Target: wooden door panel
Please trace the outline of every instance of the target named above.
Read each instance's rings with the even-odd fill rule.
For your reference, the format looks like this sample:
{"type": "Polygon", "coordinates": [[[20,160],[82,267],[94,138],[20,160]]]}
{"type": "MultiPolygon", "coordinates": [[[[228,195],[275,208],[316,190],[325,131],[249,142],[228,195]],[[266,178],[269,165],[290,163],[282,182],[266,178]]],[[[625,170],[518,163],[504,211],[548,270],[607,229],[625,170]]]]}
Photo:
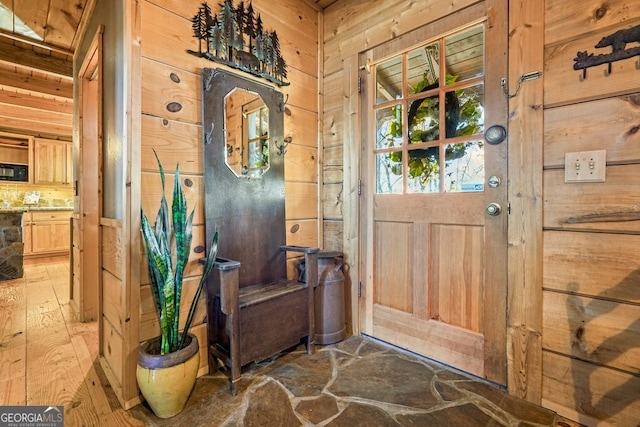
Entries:
{"type": "Polygon", "coordinates": [[[375,251],[374,276],[376,285],[374,295],[374,303],[406,312],[411,314],[413,305],[411,273],[410,268],[412,263],[406,261],[412,259],[412,244],[413,226],[409,223],[385,222],[376,222],[375,237],[376,246],[375,251]]]}
{"type": "Polygon", "coordinates": [[[429,295],[431,318],[453,326],[457,326],[477,332],[482,332],[483,310],[483,299],[484,233],[483,227],[474,226],[433,224],[431,228],[431,275],[429,295]]]}
{"type": "Polygon", "coordinates": [[[443,361],[452,366],[478,376],[484,376],[484,335],[461,328],[448,325],[438,321],[420,319],[404,312],[379,305],[373,305],[373,322],[372,335],[380,339],[408,349],[435,360],[443,361]]]}

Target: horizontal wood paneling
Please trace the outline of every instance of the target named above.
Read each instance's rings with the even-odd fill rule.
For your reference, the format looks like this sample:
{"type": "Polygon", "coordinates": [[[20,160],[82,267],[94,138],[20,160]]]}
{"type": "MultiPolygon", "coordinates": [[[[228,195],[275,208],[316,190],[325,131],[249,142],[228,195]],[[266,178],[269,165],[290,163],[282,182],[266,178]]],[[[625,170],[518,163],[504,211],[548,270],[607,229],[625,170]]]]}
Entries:
{"type": "MultiPolygon", "coordinates": [[[[286,243],[289,245],[300,246],[319,247],[318,238],[317,220],[313,219],[309,220],[290,220],[286,221],[286,243]]],[[[300,253],[288,252],[288,256],[300,256],[300,253]]]]}
{"type": "Polygon", "coordinates": [[[572,39],[584,34],[618,26],[623,23],[638,17],[637,12],[640,8],[640,0],[609,0],[605,2],[597,1],[586,2],[577,7],[572,3],[562,0],[545,0],[545,44],[556,44],[564,40],[572,39]]]}
{"type": "MultiPolygon", "coordinates": [[[[191,248],[188,261],[185,267],[184,276],[186,277],[202,275],[203,266],[199,264],[199,261],[204,255],[200,248],[204,248],[205,242],[205,234],[204,225],[194,225],[192,232],[193,232],[192,239],[191,248]],[[198,247],[199,252],[195,252],[198,247]]],[[[147,284],[151,282],[148,275],[148,263],[146,257],[146,252],[144,252],[141,259],[142,261],[140,267],[140,284],[147,284]]]]}
{"type": "Polygon", "coordinates": [[[334,250],[342,252],[343,250],[343,221],[337,221],[325,220],[323,223],[323,242],[322,247],[328,250],[334,250]]]}
{"type": "Polygon", "coordinates": [[[640,303],[640,294],[637,289],[637,285],[640,281],[640,235],[635,235],[557,231],[544,231],[544,244],[543,285],[545,289],[549,289],[594,296],[607,299],[640,303]]]}
{"type": "Polygon", "coordinates": [[[323,147],[327,148],[330,147],[342,146],[344,137],[344,111],[341,105],[340,107],[330,110],[325,108],[323,116],[323,127],[322,131],[323,143],[323,147]]]}
{"type": "Polygon", "coordinates": [[[113,378],[109,378],[112,387],[119,389],[123,383],[123,359],[127,356],[122,353],[123,345],[123,338],[109,321],[103,317],[102,328],[102,347],[100,352],[103,356],[111,371],[113,378]],[[112,384],[115,379],[116,384],[112,384]]]}
{"type": "Polygon", "coordinates": [[[285,216],[287,220],[318,218],[318,185],[315,183],[307,183],[285,182],[286,201],[285,210],[285,216]]]}
{"type": "Polygon", "coordinates": [[[562,167],[565,163],[565,153],[606,149],[606,158],[607,164],[619,163],[640,162],[640,92],[632,95],[607,98],[591,102],[546,109],[544,115],[544,167],[562,167]]]}
{"type": "MultiPolygon", "coordinates": [[[[252,5],[255,13],[261,16],[264,28],[270,31],[276,30],[280,41],[281,51],[290,53],[285,57],[288,67],[305,70],[317,77],[317,57],[318,49],[317,45],[318,19],[316,11],[304,3],[296,0],[280,0],[276,2],[266,2],[258,0],[253,0],[252,5]],[[295,26],[292,21],[288,17],[296,17],[295,26]]],[[[197,12],[199,4],[193,2],[193,7],[185,6],[184,0],[148,0],[149,5],[155,5],[167,10],[176,15],[173,22],[178,22],[177,17],[184,19],[185,23],[181,24],[190,30],[191,26],[190,20],[197,12]]],[[[218,3],[210,2],[211,9],[214,14],[219,14],[218,3]]],[[[194,50],[198,50],[196,45],[194,50]]]]}
{"type": "Polygon", "coordinates": [[[640,367],[637,362],[640,358],[640,346],[633,344],[640,342],[640,306],[626,304],[546,291],[544,295],[543,326],[543,348],[597,364],[622,370],[634,375],[640,375],[640,367]]]}
{"type": "Polygon", "coordinates": [[[640,399],[638,399],[638,390],[640,390],[640,378],[615,370],[587,363],[560,355],[545,351],[543,355],[543,363],[544,367],[543,376],[543,405],[569,418],[590,426],[604,426],[608,425],[625,426],[636,426],[640,417],[640,399]]]}
{"type": "Polygon", "coordinates": [[[339,220],[343,218],[343,214],[342,210],[343,206],[343,183],[333,184],[324,183],[322,195],[322,211],[324,220],[339,220]]]}
{"type": "MultiPolygon", "coordinates": [[[[156,214],[160,205],[160,201],[162,194],[162,187],[159,174],[150,172],[143,172],[141,175],[141,185],[144,190],[142,193],[142,209],[151,222],[155,223],[156,214]]],[[[204,224],[204,216],[203,205],[201,198],[204,193],[203,186],[203,177],[194,175],[186,175],[181,173],[182,186],[186,199],[188,210],[189,212],[195,208],[195,212],[193,220],[194,225],[204,224]]],[[[163,164],[165,171],[165,195],[170,207],[172,202],[172,195],[174,184],[174,174],[169,172],[175,171],[175,164],[163,164]]],[[[149,154],[152,155],[149,149],[149,154]]]]}
{"type": "Polygon", "coordinates": [[[318,156],[317,149],[294,144],[290,144],[285,155],[285,181],[290,182],[318,182],[318,156]]]}
{"type": "Polygon", "coordinates": [[[365,1],[345,3],[341,8],[330,8],[326,10],[324,21],[325,25],[325,73],[330,74],[341,68],[341,59],[381,44],[421,26],[428,24],[441,17],[458,12],[481,1],[477,0],[458,0],[450,2],[443,2],[436,0],[431,0],[416,2],[407,0],[399,1],[387,1],[379,1],[375,8],[365,1]]]}
{"type": "Polygon", "coordinates": [[[622,165],[606,167],[606,183],[564,183],[564,170],[545,170],[544,175],[544,227],[551,228],[636,232],[640,231],[640,194],[636,190],[640,184],[640,165],[622,165]]]}
{"type": "MultiPolygon", "coordinates": [[[[544,100],[545,106],[550,106],[568,103],[575,103],[637,92],[638,88],[637,70],[635,65],[636,57],[612,63],[612,76],[606,76],[607,65],[587,68],[587,78],[582,81],[582,71],[573,70],[574,59],[578,51],[585,51],[596,54],[603,53],[610,53],[611,49],[595,49],[594,46],[604,37],[614,32],[610,29],[597,31],[559,45],[545,47],[544,72],[544,100]]],[[[640,25],[640,18],[633,21],[628,21],[622,26],[616,28],[616,30],[640,25]]]]}
{"type": "Polygon", "coordinates": [[[199,123],[201,119],[201,75],[148,59],[143,58],[141,62],[142,72],[142,113],[189,123],[199,123]],[[171,103],[177,103],[182,107],[177,111],[168,111],[167,106],[171,103]],[[177,84],[171,78],[172,74],[180,80],[177,84]]]}
{"type": "MultiPolygon", "coordinates": [[[[158,317],[156,313],[156,309],[150,285],[145,285],[140,288],[141,307],[140,316],[140,329],[139,338],[141,342],[160,335],[160,330],[158,317]]],[[[189,277],[184,279],[180,312],[180,327],[182,328],[186,320],[190,305],[194,297],[200,277],[189,277]]],[[[206,312],[206,300],[205,293],[203,292],[192,324],[197,325],[205,322],[206,312]]]]}
{"type": "Polygon", "coordinates": [[[102,223],[101,227],[102,237],[102,268],[107,271],[116,278],[122,280],[122,261],[123,257],[122,252],[124,245],[122,238],[122,228],[114,226],[106,226],[102,223]]]}
{"type": "Polygon", "coordinates": [[[319,144],[318,135],[318,115],[314,112],[310,111],[294,106],[287,104],[285,108],[284,123],[284,133],[285,137],[290,136],[292,139],[292,143],[318,149],[319,144]],[[285,111],[288,110],[290,114],[285,111]]]}
{"type": "Polygon", "coordinates": [[[287,105],[296,106],[311,112],[317,113],[318,109],[318,78],[305,72],[294,69],[288,70],[287,80],[292,84],[280,88],[286,100],[288,95],[287,105]]]}
{"type": "Polygon", "coordinates": [[[123,320],[121,314],[123,312],[122,307],[122,294],[123,282],[111,274],[107,271],[102,271],[102,293],[101,297],[102,305],[102,313],[116,332],[121,336],[123,335],[123,320]]]}
{"type": "Polygon", "coordinates": [[[180,160],[180,173],[202,175],[202,153],[203,149],[202,138],[202,127],[198,124],[186,123],[165,118],[146,115],[141,116],[142,148],[141,167],[143,171],[158,172],[158,165],[155,157],[152,153],[152,148],[156,151],[164,168],[168,171],[175,171],[176,160],[180,160]]]}
{"type": "Polygon", "coordinates": [[[325,111],[338,110],[342,110],[344,97],[343,92],[343,74],[341,71],[325,76],[323,80],[323,102],[325,111]]]}
{"type": "Polygon", "coordinates": [[[334,166],[323,166],[323,185],[331,185],[342,184],[344,179],[343,170],[343,165],[338,165],[334,166]]]}

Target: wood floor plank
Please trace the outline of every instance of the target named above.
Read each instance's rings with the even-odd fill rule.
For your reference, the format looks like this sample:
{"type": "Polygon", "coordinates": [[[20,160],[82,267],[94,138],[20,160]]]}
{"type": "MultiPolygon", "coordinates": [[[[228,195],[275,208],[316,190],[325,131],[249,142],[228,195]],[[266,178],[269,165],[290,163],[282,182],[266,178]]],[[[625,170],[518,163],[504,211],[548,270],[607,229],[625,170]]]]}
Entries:
{"type": "Polygon", "coordinates": [[[21,406],[26,405],[26,378],[23,376],[3,381],[0,381],[0,406],[22,405],[21,406]]]}
{"type": "Polygon", "coordinates": [[[0,350],[11,348],[24,345],[25,341],[24,331],[26,330],[26,306],[25,287],[24,280],[17,281],[3,282],[0,286],[0,350]]]}
{"type": "Polygon", "coordinates": [[[107,397],[100,377],[96,370],[99,366],[97,351],[97,334],[86,334],[82,335],[78,335],[72,338],[72,344],[78,360],[80,368],[85,375],[85,382],[92,400],[96,413],[100,416],[106,415],[114,411],[108,397],[107,397]],[[95,335],[95,340],[90,338],[95,335]]]}
{"type": "Polygon", "coordinates": [[[0,350],[0,382],[3,381],[13,380],[22,377],[26,376],[26,344],[0,350]]]}
{"type": "Polygon", "coordinates": [[[61,312],[59,310],[55,311],[35,312],[29,312],[27,316],[27,344],[40,340],[45,340],[54,343],[63,343],[69,341],[69,334],[61,312]]]}

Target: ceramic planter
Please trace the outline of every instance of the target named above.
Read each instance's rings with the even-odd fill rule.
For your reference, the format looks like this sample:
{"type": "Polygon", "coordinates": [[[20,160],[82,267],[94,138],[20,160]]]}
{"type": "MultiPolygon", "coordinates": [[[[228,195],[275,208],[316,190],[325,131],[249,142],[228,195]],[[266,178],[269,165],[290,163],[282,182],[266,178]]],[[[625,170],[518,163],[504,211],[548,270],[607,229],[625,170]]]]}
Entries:
{"type": "Polygon", "coordinates": [[[160,418],[169,418],[181,412],[194,386],[200,362],[198,341],[196,336],[189,333],[186,346],[181,350],[163,355],[159,355],[160,341],[159,337],[151,340],[141,346],[139,352],[136,376],[140,390],[155,414],[160,418]]]}

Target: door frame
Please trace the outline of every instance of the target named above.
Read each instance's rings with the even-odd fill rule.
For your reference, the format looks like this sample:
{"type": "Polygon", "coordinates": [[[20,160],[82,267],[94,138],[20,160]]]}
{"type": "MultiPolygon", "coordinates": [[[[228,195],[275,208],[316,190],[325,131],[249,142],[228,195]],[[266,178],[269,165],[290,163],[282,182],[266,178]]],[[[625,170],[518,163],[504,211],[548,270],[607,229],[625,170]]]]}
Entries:
{"type": "MultiPolygon", "coordinates": [[[[507,76],[508,30],[508,19],[496,19],[496,15],[508,17],[508,2],[504,0],[486,0],[486,1],[413,30],[386,43],[380,50],[385,49],[388,56],[400,50],[399,46],[417,44],[434,37],[446,34],[457,27],[451,25],[450,20],[466,23],[486,21],[486,28],[490,28],[493,35],[491,55],[485,55],[486,67],[492,67],[491,76],[507,76]],[[477,18],[480,10],[482,18],[477,18]]],[[[344,86],[344,133],[354,138],[345,138],[344,152],[345,166],[343,186],[345,194],[364,194],[366,182],[360,179],[363,175],[361,157],[368,154],[363,151],[365,145],[362,139],[367,133],[361,127],[363,115],[368,114],[369,105],[364,105],[358,90],[371,60],[365,51],[343,60],[344,86]],[[350,146],[348,140],[354,143],[350,146]]],[[[370,278],[366,277],[364,249],[371,245],[365,213],[361,210],[363,201],[359,198],[344,197],[344,250],[347,258],[351,258],[350,275],[354,283],[349,294],[353,313],[351,323],[354,333],[359,334],[367,321],[366,301],[368,289],[360,284],[370,282],[370,278]],[[347,230],[357,230],[357,236],[350,235],[347,230]]],[[[504,248],[497,253],[488,253],[487,257],[500,257],[502,263],[496,270],[504,282],[504,294],[496,299],[500,301],[499,306],[485,307],[485,313],[498,311],[504,314],[496,324],[496,328],[487,330],[491,337],[492,345],[485,350],[485,360],[498,361],[489,375],[500,384],[507,384],[507,263],[507,219],[496,226],[491,221],[487,221],[488,233],[495,233],[504,239],[504,248]]],[[[508,102],[501,102],[499,107],[487,104],[486,108],[493,108],[498,119],[487,123],[487,127],[496,124],[508,127],[508,102]]],[[[486,202],[499,202],[505,210],[504,215],[508,214],[507,190],[502,192],[503,196],[498,199],[489,191],[485,191],[486,202]]],[[[501,78],[485,79],[485,91],[502,91],[501,78]]],[[[502,185],[507,186],[507,156],[505,152],[500,173],[504,177],[502,185]]],[[[495,280],[489,277],[485,280],[495,280]]]]}
{"type": "Polygon", "coordinates": [[[103,97],[102,78],[103,74],[102,45],[104,26],[100,25],[96,32],[78,73],[78,145],[76,179],[74,183],[75,192],[78,197],[78,230],[80,257],[79,263],[74,263],[79,267],[80,273],[79,295],[77,295],[77,303],[81,322],[101,319],[101,264],[100,255],[101,239],[99,222],[102,215],[102,111],[103,97]],[[90,137],[97,142],[94,146],[89,147],[85,143],[85,132],[91,132],[90,137]],[[93,205],[88,209],[87,204],[93,205]]]}

